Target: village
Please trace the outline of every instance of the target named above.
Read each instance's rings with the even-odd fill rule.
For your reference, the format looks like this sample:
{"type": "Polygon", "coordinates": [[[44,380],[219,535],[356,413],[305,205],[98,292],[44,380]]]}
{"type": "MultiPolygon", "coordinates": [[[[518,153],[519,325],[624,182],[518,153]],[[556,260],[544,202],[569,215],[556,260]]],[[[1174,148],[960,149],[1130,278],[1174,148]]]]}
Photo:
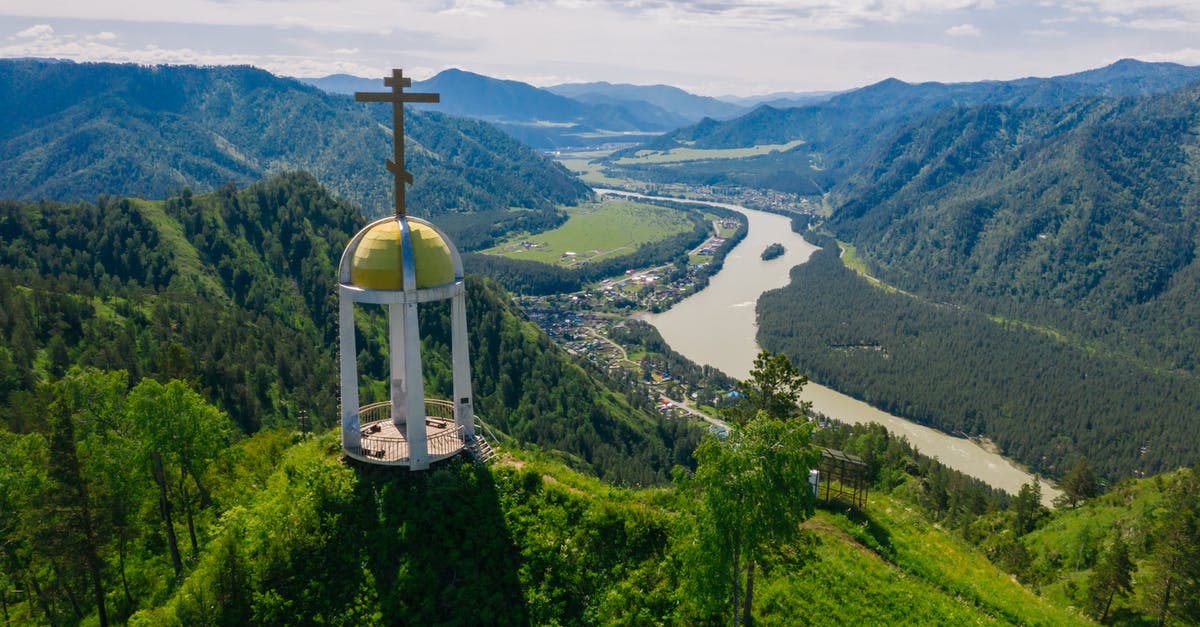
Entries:
{"type": "Polygon", "coordinates": [[[667,417],[689,417],[705,420],[714,432],[725,434],[729,428],[718,418],[718,408],[736,399],[739,394],[730,380],[702,376],[703,369],[689,362],[680,368],[681,357],[672,354],[669,358],[646,346],[653,343],[631,341],[640,334],[657,331],[647,331],[643,320],[649,315],[661,312],[706,285],[709,276],[711,259],[730,247],[729,238],[742,224],[735,219],[715,219],[713,235],[690,252],[687,263],[668,264],[640,270],[628,270],[624,276],[605,279],[576,293],[518,297],[518,301],[529,317],[570,354],[583,357],[604,370],[645,387],[647,398],[656,403],[659,411],[667,417]],[[629,327],[641,325],[637,331],[629,327]],[[678,365],[673,370],[670,361],[678,365]]]}

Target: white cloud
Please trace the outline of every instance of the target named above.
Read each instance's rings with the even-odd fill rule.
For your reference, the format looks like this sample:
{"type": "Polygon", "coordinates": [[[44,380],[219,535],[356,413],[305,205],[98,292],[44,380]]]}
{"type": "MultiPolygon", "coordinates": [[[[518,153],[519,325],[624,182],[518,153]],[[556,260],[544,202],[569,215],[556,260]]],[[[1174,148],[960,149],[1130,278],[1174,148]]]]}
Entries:
{"type": "Polygon", "coordinates": [[[972,24],[960,24],[946,29],[945,33],[950,36],[955,37],[978,37],[982,35],[982,33],[980,29],[972,24]]]}
{"type": "Polygon", "coordinates": [[[251,65],[267,68],[276,73],[294,76],[319,76],[336,73],[348,73],[358,75],[383,75],[384,69],[345,60],[331,60],[326,57],[312,58],[306,56],[279,54],[257,55],[215,52],[188,47],[166,48],[152,44],[140,47],[128,47],[117,43],[117,36],[106,37],[107,31],[89,37],[56,34],[50,26],[40,25],[11,36],[9,45],[0,45],[0,57],[33,57],[62,58],[85,62],[116,62],[144,64],[251,65]]]}
{"type": "Polygon", "coordinates": [[[31,39],[42,40],[52,38],[54,34],[53,28],[47,24],[39,24],[23,30],[19,32],[15,33],[14,37],[21,39],[31,39]]]}
{"type": "Polygon", "coordinates": [[[112,41],[118,39],[118,36],[114,33],[110,31],[103,31],[87,37],[90,39],[102,41],[112,41]]]}
{"type": "Polygon", "coordinates": [[[1128,22],[1128,24],[1131,28],[1147,30],[1162,31],[1195,32],[1200,30],[1200,22],[1193,22],[1179,19],[1168,18],[1164,19],[1135,19],[1128,22]]]}
{"type": "Polygon", "coordinates": [[[1194,66],[1200,65],[1200,49],[1192,48],[1186,48],[1172,52],[1143,55],[1138,55],[1140,59],[1153,62],[1171,62],[1194,66]]]}

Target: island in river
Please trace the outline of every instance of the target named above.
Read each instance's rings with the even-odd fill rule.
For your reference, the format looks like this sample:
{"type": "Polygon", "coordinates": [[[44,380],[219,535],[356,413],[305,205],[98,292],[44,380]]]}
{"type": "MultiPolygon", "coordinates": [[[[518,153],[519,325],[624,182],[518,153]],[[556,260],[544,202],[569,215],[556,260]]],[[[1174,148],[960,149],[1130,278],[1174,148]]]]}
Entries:
{"type": "MultiPolygon", "coordinates": [[[[757,325],[755,307],[759,296],[766,291],[788,285],[790,269],[806,261],[817,248],[792,231],[789,218],[726,203],[702,202],[741,212],[749,221],[749,231],[745,239],[728,253],[721,271],[711,278],[708,287],[679,302],[665,312],[645,316],[673,349],[695,362],[712,366],[737,379],[747,379],[759,349],[756,338],[757,325]],[[752,251],[760,251],[780,238],[783,252],[777,260],[765,261],[752,251]]],[[[1001,456],[968,439],[949,435],[890,414],[813,381],[803,390],[802,399],[811,402],[815,411],[842,422],[853,424],[875,422],[906,438],[923,453],[937,458],[949,466],[1015,495],[1022,485],[1036,480],[1032,475],[1001,456]]],[[[1053,486],[1043,485],[1043,499],[1047,504],[1060,493],[1053,486]]],[[[651,199],[655,197],[614,190],[598,189],[597,193],[623,195],[651,199]]]]}

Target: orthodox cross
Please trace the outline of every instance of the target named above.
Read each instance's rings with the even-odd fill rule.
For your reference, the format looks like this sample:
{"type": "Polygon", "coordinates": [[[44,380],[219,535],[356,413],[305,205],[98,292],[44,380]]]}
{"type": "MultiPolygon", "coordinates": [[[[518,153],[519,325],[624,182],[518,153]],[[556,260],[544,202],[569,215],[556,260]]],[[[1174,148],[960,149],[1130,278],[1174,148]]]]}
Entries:
{"type": "Polygon", "coordinates": [[[387,161],[387,169],[394,175],[395,185],[395,213],[398,218],[406,214],[405,196],[406,185],[413,182],[412,174],[405,169],[404,152],[404,115],[403,106],[405,102],[434,103],[440,102],[440,95],[435,93],[404,93],[404,88],[411,86],[411,79],[403,76],[401,69],[394,69],[392,76],[384,78],[385,85],[392,88],[392,92],[355,92],[355,100],[362,102],[391,102],[393,107],[393,120],[394,152],[393,159],[387,161]]]}

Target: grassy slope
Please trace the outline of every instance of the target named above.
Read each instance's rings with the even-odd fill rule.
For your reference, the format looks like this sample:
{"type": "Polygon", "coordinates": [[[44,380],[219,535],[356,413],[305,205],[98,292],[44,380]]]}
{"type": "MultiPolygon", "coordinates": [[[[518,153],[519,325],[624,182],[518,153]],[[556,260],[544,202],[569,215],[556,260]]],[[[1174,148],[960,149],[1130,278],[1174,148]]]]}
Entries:
{"type": "MultiPolygon", "coordinates": [[[[192,575],[163,607],[135,617],[132,625],[247,618],[261,621],[286,615],[297,621],[321,611],[366,623],[388,622],[402,611],[412,620],[437,616],[441,622],[485,619],[501,623],[679,623],[681,572],[670,545],[671,529],[683,506],[671,489],[633,490],[615,488],[542,457],[510,453],[489,471],[452,464],[437,472],[416,474],[357,470],[339,464],[332,434],[291,449],[263,490],[226,517],[222,534],[205,551],[192,575]]],[[[761,624],[1077,624],[1086,622],[1074,613],[1053,607],[992,566],[983,556],[890,496],[874,494],[865,515],[822,510],[806,524],[815,539],[815,548],[803,564],[777,564],[761,575],[757,605],[761,624]]]]}
{"type": "Polygon", "coordinates": [[[805,525],[819,538],[815,560],[796,572],[770,579],[759,599],[769,624],[1020,624],[1053,625],[1085,624],[1085,619],[1071,611],[1060,609],[1041,599],[994,566],[973,547],[930,522],[903,501],[884,494],[873,494],[864,512],[821,511],[805,525]]]}
{"type": "Polygon", "coordinates": [[[1148,539],[1162,510],[1174,507],[1165,499],[1165,485],[1181,476],[1180,471],[1142,479],[1126,479],[1102,496],[1091,500],[1076,508],[1061,510],[1046,524],[1022,539],[1032,558],[1031,570],[1045,596],[1060,605],[1079,604],[1087,590],[1088,580],[1096,561],[1110,547],[1115,530],[1120,530],[1135,564],[1134,579],[1136,592],[1130,598],[1115,598],[1112,613],[1118,620],[1131,624],[1154,624],[1153,617],[1139,615],[1140,611],[1156,604],[1146,598],[1147,594],[1141,580],[1151,580],[1149,569],[1142,569],[1147,563],[1148,539]]]}
{"type": "Polygon", "coordinates": [[[185,276],[194,277],[207,289],[209,294],[219,294],[227,296],[224,289],[220,284],[220,279],[201,261],[199,252],[188,239],[181,224],[165,212],[162,201],[149,201],[141,199],[130,199],[134,207],[155,226],[163,242],[170,247],[174,257],[176,269],[185,276]]]}
{"type": "Polygon", "coordinates": [[[679,147],[664,151],[646,150],[640,150],[631,157],[623,157],[613,162],[618,165],[657,163],[669,163],[713,159],[735,159],[765,155],[774,152],[784,152],[804,144],[805,140],[794,140],[786,143],[758,145],[746,148],[702,149],[679,147]]]}

